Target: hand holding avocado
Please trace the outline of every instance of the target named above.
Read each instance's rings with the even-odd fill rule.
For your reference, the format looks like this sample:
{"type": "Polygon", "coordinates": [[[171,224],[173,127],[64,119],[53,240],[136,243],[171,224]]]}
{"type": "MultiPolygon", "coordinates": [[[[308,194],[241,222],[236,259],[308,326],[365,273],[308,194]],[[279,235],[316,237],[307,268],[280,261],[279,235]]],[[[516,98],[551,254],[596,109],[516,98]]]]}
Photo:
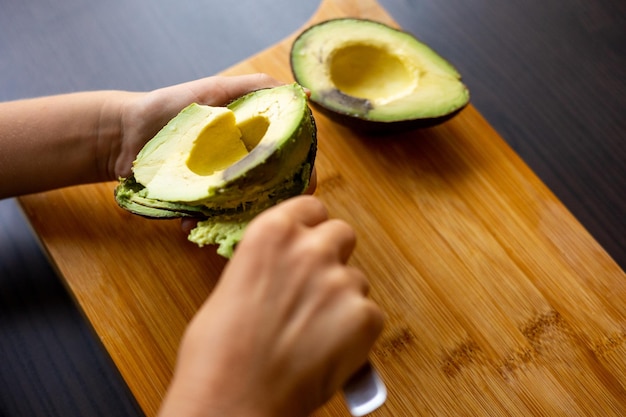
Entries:
{"type": "Polygon", "coordinates": [[[146,93],[139,93],[125,101],[121,106],[121,130],[123,134],[120,139],[119,155],[109,155],[108,159],[115,163],[109,168],[107,180],[116,180],[121,177],[130,176],[132,163],[143,146],[164,126],[185,107],[193,103],[211,106],[224,106],[236,99],[252,91],[283,85],[280,82],[264,74],[251,74],[234,77],[223,77],[217,76],[204,78],[159,89],[146,93]]]}
{"type": "Polygon", "coordinates": [[[129,175],[133,161],[142,147],[173,117],[184,107],[194,102],[215,106],[225,105],[250,91],[282,85],[277,81],[264,74],[253,74],[236,77],[209,77],[148,92],[104,91],[92,91],[12,101],[0,104],[0,145],[2,150],[0,168],[0,198],[8,197],[73,185],[115,180],[129,175]]]}
{"type": "Polygon", "coordinates": [[[115,199],[121,207],[136,214],[151,218],[204,217],[189,234],[189,239],[200,246],[218,244],[218,253],[229,258],[251,219],[262,211],[290,197],[301,194],[309,187],[317,149],[316,129],[304,89],[295,83],[255,91],[238,98],[226,106],[216,107],[193,103],[187,106],[164,126],[139,152],[132,164],[132,174],[121,179],[115,191],[115,199]]]}

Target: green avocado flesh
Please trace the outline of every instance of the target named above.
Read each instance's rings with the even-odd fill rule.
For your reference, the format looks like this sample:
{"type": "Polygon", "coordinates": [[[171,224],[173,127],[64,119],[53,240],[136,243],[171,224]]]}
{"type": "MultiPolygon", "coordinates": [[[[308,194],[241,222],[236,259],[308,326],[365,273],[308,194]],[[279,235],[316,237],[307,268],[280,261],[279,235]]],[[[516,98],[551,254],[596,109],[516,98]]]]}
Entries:
{"type": "Polygon", "coordinates": [[[200,246],[218,244],[218,254],[229,258],[250,220],[262,211],[290,197],[301,194],[308,188],[317,150],[316,129],[304,90],[297,83],[274,88],[255,91],[236,100],[226,107],[215,107],[193,104],[185,108],[145,145],[134,162],[131,176],[120,179],[115,191],[115,199],[121,207],[135,214],[151,218],[195,217],[201,219],[189,235],[189,240],[200,246]]]}
{"type": "Polygon", "coordinates": [[[339,120],[350,118],[366,122],[383,124],[389,124],[413,121],[415,127],[435,125],[453,116],[469,102],[469,93],[457,70],[429,47],[410,34],[374,21],[350,18],[340,18],[326,21],[312,26],[300,34],[291,46],[291,68],[297,82],[311,91],[311,101],[332,114],[342,116],[339,120]]]}

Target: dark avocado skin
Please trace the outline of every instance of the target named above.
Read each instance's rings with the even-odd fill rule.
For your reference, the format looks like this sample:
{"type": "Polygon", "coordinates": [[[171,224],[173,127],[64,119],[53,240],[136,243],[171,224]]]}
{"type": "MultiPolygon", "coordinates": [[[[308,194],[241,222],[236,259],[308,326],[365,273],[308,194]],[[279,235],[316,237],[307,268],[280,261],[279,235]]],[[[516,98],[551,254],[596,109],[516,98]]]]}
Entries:
{"type": "Polygon", "coordinates": [[[134,181],[134,177],[123,179],[115,189],[114,193],[116,201],[120,207],[136,215],[151,219],[170,219],[188,217],[201,219],[217,216],[230,216],[235,217],[246,212],[252,212],[257,213],[286,199],[303,193],[308,187],[313,164],[310,162],[303,165],[292,177],[284,181],[285,187],[278,187],[274,190],[268,192],[268,197],[264,205],[259,205],[252,201],[238,201],[235,206],[227,208],[211,208],[200,205],[196,206],[166,202],[144,198],[136,194],[144,187],[134,181]],[[129,189],[136,189],[136,192],[128,193],[129,189]]]}
{"type": "MultiPolygon", "coordinates": [[[[441,124],[453,118],[463,110],[469,103],[448,114],[433,118],[416,119],[385,122],[368,120],[362,117],[359,112],[351,113],[343,113],[327,107],[322,104],[324,100],[316,101],[311,100],[313,107],[333,121],[346,127],[362,135],[375,136],[382,136],[386,134],[395,134],[414,130],[431,128],[441,124]]],[[[361,99],[346,95],[336,90],[339,94],[350,98],[351,102],[359,101],[368,102],[368,100],[361,99]]],[[[362,108],[366,105],[360,105],[362,108]]]]}

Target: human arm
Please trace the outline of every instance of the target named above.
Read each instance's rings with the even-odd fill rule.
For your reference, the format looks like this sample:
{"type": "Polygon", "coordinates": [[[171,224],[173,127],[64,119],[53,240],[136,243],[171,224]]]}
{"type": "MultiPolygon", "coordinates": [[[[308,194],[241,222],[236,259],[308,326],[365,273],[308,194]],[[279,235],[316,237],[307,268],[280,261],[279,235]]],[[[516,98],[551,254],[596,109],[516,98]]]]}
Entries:
{"type": "Polygon", "coordinates": [[[361,271],[347,264],[355,244],[354,231],[344,222],[329,218],[325,208],[316,197],[300,196],[289,200],[259,215],[249,226],[231,261],[226,267],[215,290],[190,323],[181,343],[175,373],[159,417],[234,416],[245,417],[306,416],[329,399],[366,360],[370,349],[382,328],[382,315],[378,307],[367,297],[368,283],[361,271]]]}
{"type": "Polygon", "coordinates": [[[66,94],[0,103],[0,199],[35,192],[73,185],[112,180],[129,175],[133,160],[141,148],[152,136],[184,107],[193,102],[217,106],[222,105],[252,90],[280,85],[277,81],[265,75],[255,74],[235,77],[210,77],[159,89],[146,93],[119,91],[97,91],[66,94]]]}
{"type": "MultiPolygon", "coordinates": [[[[297,197],[263,213],[250,226],[214,292],[193,320],[183,338],[174,377],[161,411],[162,416],[226,415],[251,416],[304,416],[327,400],[365,360],[382,324],[380,311],[367,297],[367,282],[360,271],[346,265],[355,244],[352,229],[339,220],[329,220],[323,206],[314,197],[297,197]]],[[[114,91],[80,93],[0,104],[0,198],[88,182],[111,180],[128,175],[137,152],[169,119],[190,102],[221,105],[252,90],[279,84],[268,77],[256,75],[239,78],[209,78],[145,93],[133,93],[114,91]]]]}

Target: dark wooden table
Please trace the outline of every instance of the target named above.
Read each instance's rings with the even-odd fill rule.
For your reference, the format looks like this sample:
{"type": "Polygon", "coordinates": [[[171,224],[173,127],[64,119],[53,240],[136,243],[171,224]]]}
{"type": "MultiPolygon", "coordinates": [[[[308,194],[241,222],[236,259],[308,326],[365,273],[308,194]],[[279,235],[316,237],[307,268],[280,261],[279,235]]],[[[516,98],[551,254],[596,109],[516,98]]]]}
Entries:
{"type": "MultiPolygon", "coordinates": [[[[380,0],[400,25],[426,42],[457,66],[470,88],[475,106],[623,268],[626,264],[626,172],[624,165],[626,154],[626,3],[612,0],[531,0],[512,2],[489,0],[380,0]]],[[[216,73],[285,37],[301,26],[316,9],[315,2],[240,0],[236,2],[117,0],[106,2],[69,0],[57,5],[39,0],[28,1],[5,0],[0,7],[0,101],[72,91],[113,88],[118,89],[146,90],[216,73]]],[[[45,257],[13,199],[0,201],[0,416],[81,416],[142,415],[108,357],[45,257]]]]}

